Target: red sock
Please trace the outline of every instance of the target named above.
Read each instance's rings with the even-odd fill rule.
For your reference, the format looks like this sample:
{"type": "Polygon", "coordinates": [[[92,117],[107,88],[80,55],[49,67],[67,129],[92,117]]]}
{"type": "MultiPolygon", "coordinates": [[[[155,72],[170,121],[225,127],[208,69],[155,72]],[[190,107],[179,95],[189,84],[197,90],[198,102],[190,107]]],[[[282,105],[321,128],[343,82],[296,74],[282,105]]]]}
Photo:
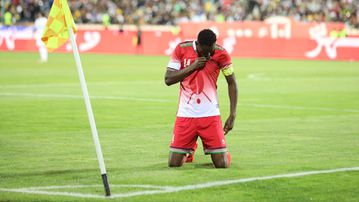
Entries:
{"type": "Polygon", "coordinates": [[[227,151],[227,163],[228,167],[230,167],[231,159],[231,157],[229,151],[227,151]]]}
{"type": "Polygon", "coordinates": [[[186,160],[185,162],[188,163],[190,163],[194,161],[194,154],[196,150],[198,145],[197,146],[197,142],[193,148],[192,147],[193,152],[191,154],[187,155],[186,160]]]}
{"type": "Polygon", "coordinates": [[[186,161],[184,162],[189,163],[193,162],[194,158],[194,156],[195,155],[191,154],[186,157],[186,161]]]}

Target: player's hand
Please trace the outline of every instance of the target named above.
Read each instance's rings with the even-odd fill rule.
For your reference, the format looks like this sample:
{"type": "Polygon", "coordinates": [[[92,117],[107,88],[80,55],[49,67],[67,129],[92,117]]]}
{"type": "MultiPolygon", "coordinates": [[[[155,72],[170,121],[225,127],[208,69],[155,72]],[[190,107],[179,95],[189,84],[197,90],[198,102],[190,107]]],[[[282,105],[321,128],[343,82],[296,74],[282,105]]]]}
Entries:
{"type": "Polygon", "coordinates": [[[224,129],[224,135],[225,135],[230,131],[231,131],[234,125],[235,120],[235,116],[231,115],[227,118],[227,119],[224,126],[223,131],[224,129]]]}
{"type": "Polygon", "coordinates": [[[207,60],[206,57],[198,57],[193,64],[193,68],[196,70],[198,70],[203,69],[207,60]]]}

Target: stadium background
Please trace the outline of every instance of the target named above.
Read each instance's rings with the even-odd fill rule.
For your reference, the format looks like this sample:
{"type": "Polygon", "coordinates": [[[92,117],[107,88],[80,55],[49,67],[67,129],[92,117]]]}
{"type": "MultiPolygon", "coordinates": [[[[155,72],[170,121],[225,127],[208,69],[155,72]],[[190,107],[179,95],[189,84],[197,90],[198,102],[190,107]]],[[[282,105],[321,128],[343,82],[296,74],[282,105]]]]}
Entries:
{"type": "MultiPolygon", "coordinates": [[[[324,1],[314,0],[291,0],[285,1],[265,0],[235,1],[227,0],[223,1],[207,0],[185,1],[152,1],[148,0],[136,1],[115,1],[103,0],[97,1],[84,0],[80,1],[68,1],[75,20],[80,30],[77,37],[81,52],[127,54],[168,55],[179,41],[194,39],[201,28],[210,28],[218,34],[218,43],[224,46],[232,56],[244,57],[314,59],[329,59],[358,60],[359,34],[358,30],[359,26],[358,1],[350,0],[328,0],[324,1]]],[[[2,0],[2,16],[11,13],[11,26],[2,26],[0,33],[0,50],[25,51],[37,51],[36,45],[33,39],[34,32],[31,24],[35,19],[36,13],[41,12],[48,14],[52,1],[31,0],[27,1],[13,0],[15,1],[2,0]]],[[[71,47],[68,45],[63,47],[60,51],[70,51],[71,47]]]]}
{"type": "MultiPolygon", "coordinates": [[[[100,1],[68,1],[79,30],[77,38],[102,147],[112,193],[118,196],[114,201],[204,201],[208,202],[231,201],[358,201],[359,161],[359,122],[358,1],[351,0],[229,1],[147,1],[100,1]],[[202,27],[209,27],[219,34],[219,43],[231,53],[239,90],[238,112],[235,127],[226,138],[232,158],[231,168],[224,170],[213,169],[210,157],[203,155],[200,143],[194,162],[177,169],[167,168],[168,145],[171,138],[178,98],[178,87],[167,87],[162,80],[169,59],[168,55],[179,41],[193,38],[202,27]],[[161,191],[162,185],[182,189],[192,185],[243,180],[285,174],[333,170],[342,168],[346,171],[287,178],[270,179],[151,195],[125,196],[141,192],[161,191]]],[[[38,11],[48,14],[52,1],[25,0],[0,0],[2,23],[0,30],[0,201],[103,201],[104,194],[94,147],[70,45],[66,44],[54,53],[49,54],[48,62],[40,63],[34,36],[33,20],[38,11]]],[[[220,75],[218,82],[219,101],[223,120],[228,114],[229,109],[226,80],[220,75]]]]}

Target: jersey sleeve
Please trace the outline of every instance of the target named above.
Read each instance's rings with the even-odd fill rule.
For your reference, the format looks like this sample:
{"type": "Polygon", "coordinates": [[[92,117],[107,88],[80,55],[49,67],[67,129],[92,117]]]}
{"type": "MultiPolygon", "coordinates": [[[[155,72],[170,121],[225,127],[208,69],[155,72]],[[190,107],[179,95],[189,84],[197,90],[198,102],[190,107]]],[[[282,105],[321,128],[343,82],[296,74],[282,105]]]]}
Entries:
{"type": "Polygon", "coordinates": [[[234,70],[232,64],[231,58],[227,52],[228,51],[223,50],[223,51],[219,59],[219,66],[222,71],[222,72],[225,76],[229,76],[233,74],[234,72],[234,70]]]}
{"type": "Polygon", "coordinates": [[[226,67],[231,66],[232,63],[231,58],[227,52],[228,51],[223,50],[222,53],[219,58],[219,66],[221,70],[225,69],[226,67]]]}
{"type": "Polygon", "coordinates": [[[180,70],[181,66],[181,49],[179,44],[178,44],[173,52],[171,56],[171,58],[167,66],[169,68],[177,70],[180,70]]]}

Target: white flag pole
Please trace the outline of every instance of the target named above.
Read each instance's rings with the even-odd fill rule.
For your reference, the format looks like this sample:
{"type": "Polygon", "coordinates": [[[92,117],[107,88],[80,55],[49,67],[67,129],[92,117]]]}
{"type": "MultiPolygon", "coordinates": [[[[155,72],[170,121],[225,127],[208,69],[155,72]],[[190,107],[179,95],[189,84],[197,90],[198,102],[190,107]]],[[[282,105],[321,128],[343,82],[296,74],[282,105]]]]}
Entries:
{"type": "Polygon", "coordinates": [[[100,169],[103,182],[106,194],[106,196],[110,196],[110,189],[109,184],[107,178],[106,170],[104,161],[98,134],[92,109],[88,93],[87,86],[85,78],[83,71],[81,62],[76,42],[73,30],[72,28],[68,26],[68,29],[69,33],[74,56],[76,63],[79,77],[86,108],[91,129],[92,133],[93,140],[95,145],[97,157],[100,169]]]}

